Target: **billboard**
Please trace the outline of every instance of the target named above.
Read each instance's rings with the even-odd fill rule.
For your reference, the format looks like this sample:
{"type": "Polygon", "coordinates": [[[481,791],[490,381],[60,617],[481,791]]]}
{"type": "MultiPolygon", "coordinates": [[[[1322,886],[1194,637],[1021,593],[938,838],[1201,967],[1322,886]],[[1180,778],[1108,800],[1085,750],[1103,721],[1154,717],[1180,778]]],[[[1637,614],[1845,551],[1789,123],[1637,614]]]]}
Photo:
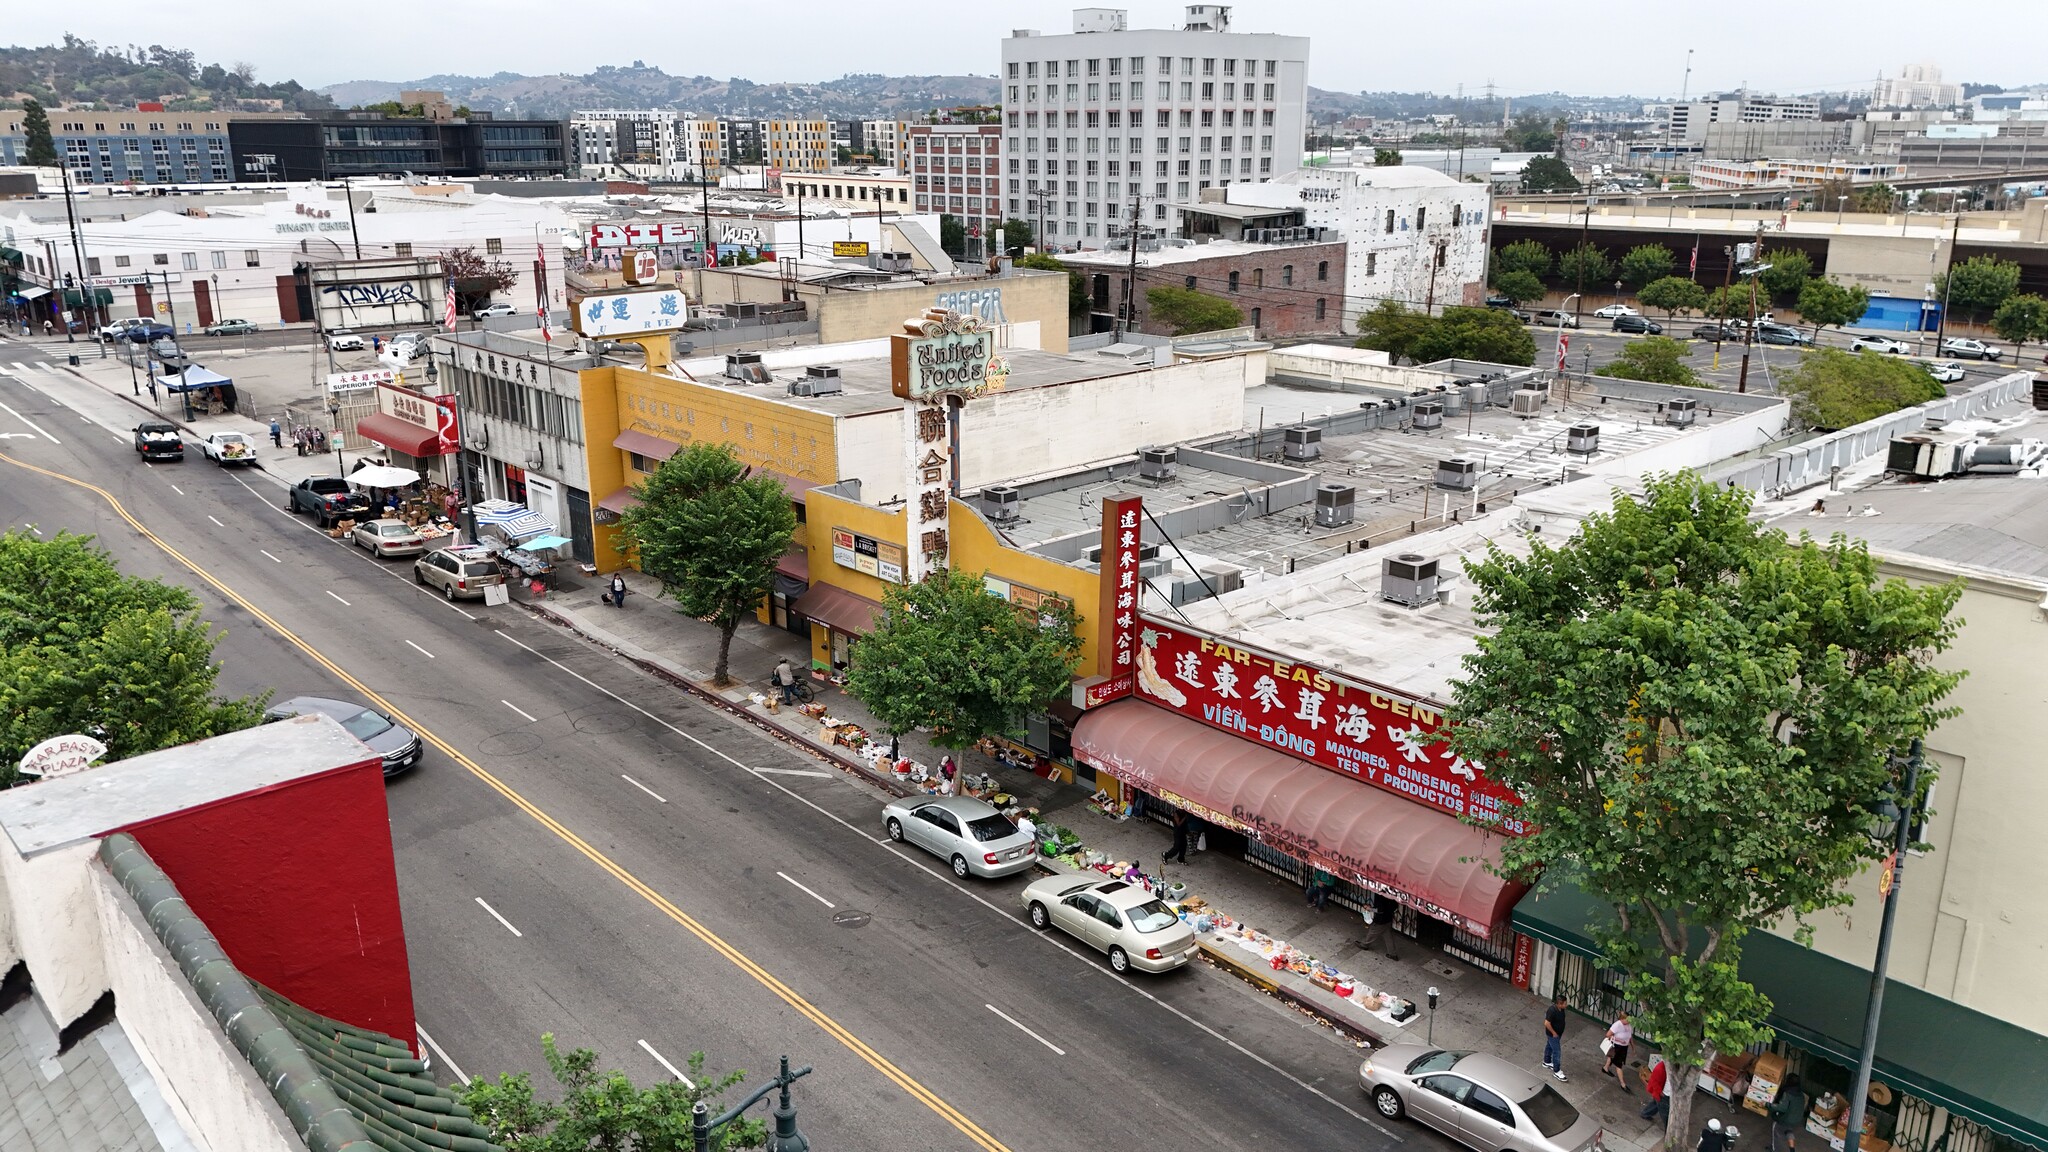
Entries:
{"type": "Polygon", "coordinates": [[[602,337],[639,334],[657,331],[681,329],[689,315],[686,300],[682,291],[675,289],[586,296],[576,302],[573,313],[576,330],[585,336],[602,337]]]}
{"type": "Polygon", "coordinates": [[[587,232],[586,247],[598,249],[690,246],[696,243],[697,231],[680,220],[636,220],[592,223],[587,232]]]}

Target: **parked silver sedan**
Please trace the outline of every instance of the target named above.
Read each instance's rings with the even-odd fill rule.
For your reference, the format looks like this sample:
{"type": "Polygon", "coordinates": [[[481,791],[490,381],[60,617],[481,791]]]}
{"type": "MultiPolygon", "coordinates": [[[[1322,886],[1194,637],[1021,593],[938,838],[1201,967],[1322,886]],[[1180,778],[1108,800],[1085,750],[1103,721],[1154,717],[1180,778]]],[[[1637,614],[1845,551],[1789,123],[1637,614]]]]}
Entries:
{"type": "Polygon", "coordinates": [[[378,557],[419,556],[425,549],[424,539],[411,527],[401,520],[393,518],[382,518],[359,524],[352,532],[353,541],[359,546],[374,553],[378,557]]]}
{"type": "Polygon", "coordinates": [[[1503,1059],[1488,1054],[1441,1050],[1421,1045],[1392,1045],[1378,1051],[1362,1064],[1359,1077],[1377,1112],[1391,1121],[1407,1115],[1480,1152],[1604,1152],[1604,1131],[1596,1120],[1583,1114],[1544,1080],[1503,1059]]]}
{"type": "Polygon", "coordinates": [[[956,877],[998,878],[1033,868],[1037,850],[1036,841],[991,805],[971,797],[915,797],[896,800],[884,807],[885,825],[891,840],[910,843],[948,861],[956,877]]]}
{"type": "Polygon", "coordinates": [[[1057,928],[1106,953],[1112,969],[1120,973],[1132,967],[1157,974],[1187,964],[1198,951],[1193,930],[1145,888],[1115,880],[1106,880],[1099,874],[1061,874],[1036,881],[1026,887],[1022,895],[1028,919],[1035,929],[1057,928]]]}

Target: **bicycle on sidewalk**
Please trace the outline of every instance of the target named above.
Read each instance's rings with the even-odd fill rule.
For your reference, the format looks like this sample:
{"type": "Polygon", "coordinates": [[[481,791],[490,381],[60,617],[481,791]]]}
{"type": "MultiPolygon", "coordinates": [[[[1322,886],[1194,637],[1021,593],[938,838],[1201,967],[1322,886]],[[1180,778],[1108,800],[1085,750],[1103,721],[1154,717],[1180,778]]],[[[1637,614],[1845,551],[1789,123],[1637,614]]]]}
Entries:
{"type": "MultiPolygon", "coordinates": [[[[794,703],[807,704],[815,701],[815,692],[807,674],[800,670],[796,674],[795,682],[789,689],[791,698],[794,703]]],[[[782,686],[776,683],[772,672],[768,683],[772,694],[779,698],[782,692],[782,686]]]]}

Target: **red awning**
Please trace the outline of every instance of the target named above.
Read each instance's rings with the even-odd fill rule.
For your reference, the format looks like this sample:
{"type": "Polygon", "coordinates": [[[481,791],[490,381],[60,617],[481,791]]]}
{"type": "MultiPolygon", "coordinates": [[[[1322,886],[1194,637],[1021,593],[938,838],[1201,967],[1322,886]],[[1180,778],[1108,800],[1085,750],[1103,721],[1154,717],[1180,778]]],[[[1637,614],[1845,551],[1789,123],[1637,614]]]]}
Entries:
{"type": "Polygon", "coordinates": [[[791,605],[792,610],[812,620],[823,622],[835,630],[855,636],[865,635],[872,630],[883,605],[863,596],[828,585],[814,584],[791,605]]]}
{"type": "Polygon", "coordinates": [[[681,449],[680,445],[637,430],[626,430],[619,433],[613,442],[614,447],[658,461],[665,461],[681,449]]]}
{"type": "Polygon", "coordinates": [[[1072,731],[1075,757],[1123,781],[1424,912],[1485,935],[1503,923],[1527,888],[1494,875],[1482,861],[1497,861],[1492,834],[1397,796],[1217,730],[1135,699],[1088,711],[1072,731]]]}
{"type": "Polygon", "coordinates": [[[383,413],[375,413],[358,420],[356,431],[361,436],[388,449],[414,457],[433,457],[443,455],[439,434],[435,431],[423,429],[383,413]]]}
{"type": "Polygon", "coordinates": [[[793,502],[800,504],[805,502],[807,492],[812,488],[820,486],[817,483],[764,469],[760,469],[760,473],[773,478],[780,482],[793,502]]]}
{"type": "Polygon", "coordinates": [[[807,551],[800,547],[791,547],[778,561],[775,568],[776,573],[801,581],[809,582],[807,551]]]}
{"type": "Polygon", "coordinates": [[[598,503],[598,507],[614,513],[621,513],[628,508],[638,504],[639,500],[631,487],[623,487],[603,497],[598,503]]]}

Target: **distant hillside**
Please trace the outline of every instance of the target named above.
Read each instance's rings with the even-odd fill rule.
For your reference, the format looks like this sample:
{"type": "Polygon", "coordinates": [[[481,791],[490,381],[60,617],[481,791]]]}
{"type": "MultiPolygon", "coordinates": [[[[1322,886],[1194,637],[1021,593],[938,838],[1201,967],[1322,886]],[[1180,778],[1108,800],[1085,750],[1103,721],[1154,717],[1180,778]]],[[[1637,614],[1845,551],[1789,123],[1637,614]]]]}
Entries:
{"type": "Polygon", "coordinates": [[[195,52],[161,46],[102,46],[66,33],[61,45],[0,47],[0,103],[18,106],[22,99],[31,98],[50,106],[68,103],[133,107],[134,103],[163,100],[172,110],[263,110],[278,101],[284,110],[310,110],[332,106],[330,100],[290,80],[270,84],[256,82],[254,66],[247,63],[198,65],[195,52]]]}
{"type": "Polygon", "coordinates": [[[440,75],[401,82],[358,80],[329,86],[319,91],[342,107],[395,99],[401,90],[427,89],[444,91],[452,102],[496,114],[554,118],[585,108],[661,108],[708,115],[760,116],[807,115],[830,119],[909,117],[935,108],[997,101],[1000,87],[994,76],[889,76],[862,74],[814,84],[784,82],[760,84],[741,78],[721,80],[706,76],[676,77],[636,61],[628,67],[604,66],[584,75],[557,74],[537,76],[503,73],[487,77],[440,75]]]}

